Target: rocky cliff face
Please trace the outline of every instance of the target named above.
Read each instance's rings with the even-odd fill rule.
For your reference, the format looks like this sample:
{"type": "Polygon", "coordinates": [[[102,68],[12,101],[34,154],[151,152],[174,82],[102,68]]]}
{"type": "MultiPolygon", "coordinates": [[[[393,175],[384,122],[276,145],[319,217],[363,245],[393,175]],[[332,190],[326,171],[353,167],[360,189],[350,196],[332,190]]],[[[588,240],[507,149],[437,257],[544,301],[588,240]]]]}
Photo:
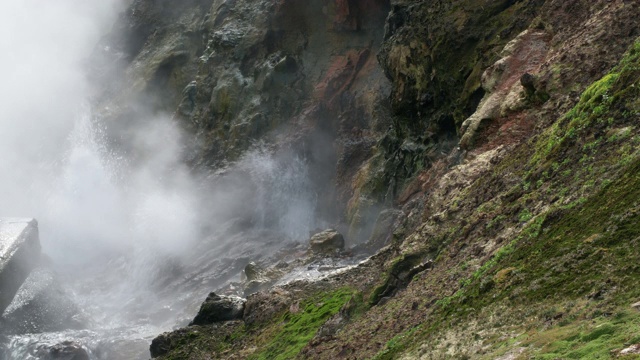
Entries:
{"type": "Polygon", "coordinates": [[[136,0],[103,46],[110,60],[100,64],[102,74],[111,74],[124,64],[126,77],[111,76],[109,91],[99,97],[104,114],[120,125],[132,122],[143,111],[168,111],[192,133],[193,145],[185,160],[197,167],[217,167],[239,158],[256,140],[296,152],[309,160],[314,187],[324,195],[318,213],[341,226],[350,245],[367,242],[369,250],[386,246],[366,262],[318,282],[297,282],[249,296],[242,320],[188,328],[175,333],[161,355],[167,358],[528,358],[599,358],[634,353],[639,313],[629,306],[640,298],[633,279],[638,275],[637,256],[638,134],[640,61],[637,20],[640,6],[634,1],[485,0],[411,1],[355,0],[201,1],[136,0]]]}

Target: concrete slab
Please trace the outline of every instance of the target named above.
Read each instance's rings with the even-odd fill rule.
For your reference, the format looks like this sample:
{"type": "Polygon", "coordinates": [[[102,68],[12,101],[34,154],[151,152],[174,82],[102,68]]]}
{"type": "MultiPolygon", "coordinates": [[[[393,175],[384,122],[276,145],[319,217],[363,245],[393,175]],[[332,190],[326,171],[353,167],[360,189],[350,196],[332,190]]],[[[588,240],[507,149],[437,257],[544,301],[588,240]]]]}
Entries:
{"type": "Polygon", "coordinates": [[[37,221],[33,219],[7,218],[0,218],[0,315],[8,307],[21,285],[26,280],[30,273],[40,262],[41,252],[37,221]]]}

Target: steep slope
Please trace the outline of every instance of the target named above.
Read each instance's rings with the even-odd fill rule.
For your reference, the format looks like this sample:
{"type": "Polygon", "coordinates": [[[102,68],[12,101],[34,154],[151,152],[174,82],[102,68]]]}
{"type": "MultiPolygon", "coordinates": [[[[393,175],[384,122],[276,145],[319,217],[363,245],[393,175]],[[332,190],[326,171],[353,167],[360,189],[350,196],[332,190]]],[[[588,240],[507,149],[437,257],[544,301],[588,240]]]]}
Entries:
{"type": "MultiPolygon", "coordinates": [[[[159,338],[162,359],[252,358],[407,358],[606,358],[637,353],[639,312],[630,306],[640,300],[634,281],[638,275],[638,178],[640,47],[637,24],[640,6],[633,1],[393,1],[389,3],[371,1],[249,2],[239,1],[190,2],[180,20],[165,17],[158,30],[135,52],[132,69],[154,69],[154,76],[131,76],[146,84],[139,89],[129,83],[118,85],[157,100],[191,128],[198,141],[190,161],[211,166],[239,156],[254,138],[294,148],[316,165],[318,190],[336,188],[320,212],[341,220],[352,244],[367,240],[383,249],[365,262],[318,282],[296,282],[248,297],[243,320],[186,328],[159,338]],[[187,41],[166,39],[196,34],[193,47],[175,57],[167,44],[184,45],[187,41]],[[383,207],[393,207],[392,220],[378,215],[383,207]],[[368,226],[377,217],[379,226],[370,238],[368,226]],[[383,33],[381,20],[389,10],[383,33]]],[[[163,2],[135,1],[133,10],[160,9],[163,2]]],[[[134,25],[150,18],[129,18],[134,25]]]]}

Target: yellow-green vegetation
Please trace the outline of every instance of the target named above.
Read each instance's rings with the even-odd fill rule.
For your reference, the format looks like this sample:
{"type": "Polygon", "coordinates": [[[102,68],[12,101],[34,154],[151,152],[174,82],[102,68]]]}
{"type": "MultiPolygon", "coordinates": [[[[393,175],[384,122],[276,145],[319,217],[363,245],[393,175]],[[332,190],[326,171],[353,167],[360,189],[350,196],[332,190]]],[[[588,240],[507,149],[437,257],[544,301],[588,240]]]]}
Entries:
{"type": "Polygon", "coordinates": [[[337,313],[350,299],[356,295],[351,289],[340,289],[333,292],[319,294],[306,300],[300,304],[300,311],[296,313],[287,312],[280,318],[276,321],[275,329],[270,329],[273,333],[268,343],[264,346],[264,350],[257,354],[250,357],[250,359],[262,359],[267,360],[290,359],[295,358],[308,342],[314,337],[318,330],[329,318],[337,313]]]}

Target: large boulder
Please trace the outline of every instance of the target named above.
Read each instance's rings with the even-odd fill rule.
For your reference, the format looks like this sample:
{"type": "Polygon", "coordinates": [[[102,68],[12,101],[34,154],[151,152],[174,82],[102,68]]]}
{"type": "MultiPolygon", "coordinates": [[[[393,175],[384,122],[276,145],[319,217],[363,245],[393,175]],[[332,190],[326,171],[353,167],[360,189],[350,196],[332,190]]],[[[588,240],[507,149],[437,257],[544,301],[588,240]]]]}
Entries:
{"type": "Polygon", "coordinates": [[[15,334],[61,331],[71,329],[83,329],[88,321],[87,318],[73,301],[57,280],[53,271],[43,268],[38,268],[33,271],[19,289],[12,302],[5,310],[0,320],[4,332],[15,334]]]}
{"type": "Polygon", "coordinates": [[[57,345],[41,348],[38,354],[39,358],[43,360],[89,360],[90,358],[87,352],[81,345],[74,342],[68,341],[57,344],[57,345]]]}
{"type": "Polygon", "coordinates": [[[310,246],[311,250],[315,253],[324,254],[334,254],[344,249],[345,242],[343,236],[337,231],[332,229],[328,229],[312,236],[310,240],[310,246]]]}
{"type": "Polygon", "coordinates": [[[218,295],[212,292],[201,306],[200,310],[190,325],[206,325],[218,322],[236,320],[242,319],[244,312],[245,304],[246,300],[237,296],[224,296],[218,295]]]}
{"type": "Polygon", "coordinates": [[[33,219],[15,219],[5,218],[0,220],[0,313],[4,312],[13,299],[16,293],[29,274],[39,263],[41,252],[38,231],[37,221],[33,219]]]}

